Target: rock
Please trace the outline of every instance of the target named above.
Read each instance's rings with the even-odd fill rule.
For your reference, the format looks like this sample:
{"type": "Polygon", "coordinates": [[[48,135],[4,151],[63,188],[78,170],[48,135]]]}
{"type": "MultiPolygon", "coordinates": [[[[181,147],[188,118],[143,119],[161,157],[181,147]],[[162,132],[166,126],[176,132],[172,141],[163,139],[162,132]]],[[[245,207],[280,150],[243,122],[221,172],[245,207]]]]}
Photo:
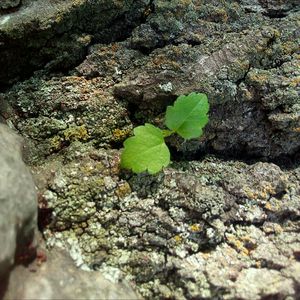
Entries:
{"type": "MultiPolygon", "coordinates": [[[[194,157],[200,152],[210,152],[251,157],[262,157],[266,159],[275,159],[281,156],[295,156],[299,151],[300,146],[299,129],[299,55],[297,54],[299,41],[298,24],[299,14],[292,0],[283,4],[286,17],[278,19],[266,17],[267,6],[281,8],[281,2],[259,2],[253,5],[261,8],[249,13],[249,8],[243,1],[239,4],[205,1],[200,6],[183,4],[177,1],[168,2],[156,1],[154,7],[149,7],[149,15],[144,24],[137,25],[128,40],[106,44],[95,44],[89,50],[88,57],[72,72],[87,90],[102,87],[107,95],[113,93],[115,102],[127,102],[128,113],[139,122],[164,123],[161,119],[167,105],[173,102],[178,95],[196,91],[208,93],[210,103],[210,121],[205,129],[203,138],[185,143],[179,138],[171,138],[168,142],[182,155],[194,157]],[[177,14],[169,13],[178,10],[177,14]],[[218,33],[223,30],[224,36],[218,33]]],[[[34,104],[19,100],[25,89],[31,90],[33,94],[41,94],[47,86],[58,85],[67,85],[58,79],[40,78],[41,74],[28,81],[16,86],[4,97],[18,112],[26,110],[26,106],[34,104]]],[[[13,124],[24,134],[38,124],[46,124],[51,127],[51,131],[59,132],[67,124],[52,120],[50,126],[48,118],[52,117],[48,112],[48,116],[39,113],[37,119],[13,124]]],[[[67,15],[86,6],[69,7],[66,0],[61,9],[67,15]]],[[[66,62],[75,57],[68,50],[66,59],[55,51],[55,57],[62,58],[64,65],[70,65],[66,62]]],[[[64,18],[54,26],[64,31],[64,18]]],[[[135,1],[137,14],[143,6],[142,2],[135,1]]],[[[131,14],[126,1],[120,9],[131,14]]],[[[75,84],[75,79],[70,76],[68,85],[75,84]]],[[[76,93],[81,94],[88,92],[81,90],[76,93]]],[[[72,51],[77,51],[78,47],[72,47],[72,51]]],[[[124,132],[129,128],[118,128],[124,132]]],[[[69,42],[63,42],[64,48],[69,42]]],[[[91,141],[97,137],[91,136],[91,141]]],[[[50,89],[46,94],[52,93],[50,89]]]]}
{"type": "Polygon", "coordinates": [[[0,195],[1,193],[0,201],[1,205],[0,216],[0,237],[2,245],[0,255],[0,276],[4,281],[3,277],[7,277],[14,264],[19,263],[26,262],[32,253],[34,245],[29,246],[33,241],[35,231],[37,228],[37,204],[35,186],[31,174],[22,160],[22,139],[6,126],[0,123],[0,195]]]}
{"type": "MultiPolygon", "coordinates": [[[[135,25],[139,24],[141,16],[147,5],[148,0],[140,0],[136,1],[130,0],[121,2],[117,1],[99,0],[94,1],[82,0],[77,1],[27,0],[17,11],[7,14],[0,15],[0,63],[1,67],[0,76],[0,86],[5,85],[30,75],[35,70],[45,67],[49,70],[66,69],[76,65],[86,55],[87,47],[93,40],[101,42],[113,41],[125,37],[135,25]]],[[[13,1],[5,1],[5,3],[13,3],[13,1]]]]}
{"type": "Polygon", "coordinates": [[[4,300],[13,299],[90,299],[141,299],[141,297],[133,291],[129,284],[125,282],[117,283],[111,283],[98,272],[90,272],[77,269],[68,254],[58,249],[52,249],[51,253],[44,250],[43,256],[38,257],[38,260],[26,268],[22,266],[17,267],[11,274],[8,290],[4,296],[4,300]]]}
{"type": "MultiPolygon", "coordinates": [[[[14,126],[18,129],[21,134],[31,139],[32,145],[28,148],[27,161],[32,163],[52,154],[60,151],[77,141],[84,142],[90,142],[95,145],[103,147],[107,147],[120,144],[131,132],[132,126],[125,108],[122,104],[115,101],[110,92],[110,81],[100,79],[90,81],[82,77],[72,76],[54,77],[50,80],[45,80],[38,78],[33,78],[20,84],[15,86],[11,92],[3,96],[3,103],[6,103],[14,109],[6,114],[6,118],[13,122],[14,126]]],[[[7,107],[3,109],[9,111],[7,107]]]]}
{"type": "Polygon", "coordinates": [[[285,1],[273,0],[269,1],[263,0],[261,1],[259,1],[261,6],[261,7],[265,9],[265,14],[270,17],[274,18],[278,18],[285,17],[287,14],[287,12],[296,7],[298,3],[297,0],[291,0],[285,1]]]}
{"type": "Polygon", "coordinates": [[[248,270],[242,271],[237,281],[237,290],[236,297],[239,299],[250,299],[257,300],[269,297],[280,299],[283,299],[291,296],[295,297],[294,284],[293,280],[289,278],[286,278],[280,274],[280,272],[273,270],[261,269],[249,268],[248,270]],[[257,278],[261,278],[258,282],[257,278]]]}
{"type": "MultiPolygon", "coordinates": [[[[210,119],[205,132],[205,137],[200,140],[184,144],[184,149],[176,145],[181,144],[178,140],[172,144],[182,153],[202,151],[212,151],[221,153],[236,154],[258,157],[276,158],[282,155],[294,155],[298,152],[300,145],[299,130],[299,59],[294,46],[284,55],[284,49],[287,39],[293,44],[297,26],[295,22],[297,18],[291,15],[290,20],[286,19],[279,25],[270,26],[260,30],[249,29],[238,36],[229,34],[212,50],[211,44],[204,42],[193,47],[182,44],[155,50],[144,61],[145,67],[141,73],[140,67],[132,70],[114,88],[114,92],[117,97],[124,98],[142,111],[145,119],[151,119],[164,111],[167,104],[172,102],[178,95],[198,91],[207,93],[211,104],[210,119]],[[290,24],[289,38],[286,34],[286,24],[290,24]],[[274,60],[279,59],[282,63],[276,65],[274,60]],[[171,87],[165,90],[166,85],[171,87]]],[[[215,42],[215,35],[211,42],[215,42]]]]}
{"type": "Polygon", "coordinates": [[[21,3],[21,0],[2,0],[0,4],[0,10],[3,9],[8,9],[16,7],[21,3]]]}
{"type": "Polygon", "coordinates": [[[178,295],[185,299],[228,295],[228,299],[259,297],[259,295],[289,295],[294,297],[297,293],[298,277],[291,279],[286,274],[290,274],[292,266],[297,262],[297,254],[300,249],[297,216],[299,209],[299,181],[291,173],[284,171],[274,164],[258,162],[252,165],[236,161],[225,161],[210,157],[201,162],[173,163],[173,167],[156,176],[143,174],[130,176],[120,175],[117,162],[118,152],[98,150],[90,146],[75,147],[70,147],[61,162],[51,159],[44,165],[34,167],[39,189],[43,194],[42,198],[52,212],[52,217],[49,223],[44,225],[45,229],[44,234],[49,246],[58,245],[68,250],[78,266],[98,270],[103,274],[117,281],[121,278],[133,279],[137,285],[137,290],[146,298],[158,298],[169,295],[178,295]],[[277,285],[272,289],[264,289],[259,277],[251,276],[253,266],[261,271],[267,283],[275,276],[282,279],[286,286],[277,285]],[[251,292],[245,284],[249,275],[252,279],[252,284],[257,287],[251,292]],[[172,274],[163,279],[162,274],[172,274]]]}
{"type": "MultiPolygon", "coordinates": [[[[28,57],[28,48],[11,46],[15,50],[20,49],[26,54],[16,66],[29,65],[28,72],[47,63],[44,69],[27,80],[18,83],[0,94],[0,116],[29,139],[26,158],[32,169],[39,192],[39,223],[49,248],[58,246],[67,250],[77,267],[98,271],[115,282],[122,280],[133,281],[138,292],[147,299],[268,299],[297,299],[299,292],[300,223],[299,112],[299,16],[298,1],[226,1],[210,0],[196,1],[79,1],[52,1],[48,12],[40,15],[38,24],[25,22],[33,41],[28,44],[37,53],[28,57]],[[210,102],[210,121],[202,138],[186,141],[171,136],[167,140],[173,156],[173,163],[157,175],[133,174],[119,169],[121,143],[132,133],[132,127],[147,122],[163,127],[165,108],[179,96],[193,91],[207,92],[210,102]],[[60,9],[59,18],[45,17],[57,15],[56,9],[60,9]],[[49,73],[58,69],[65,75],[49,73]]],[[[25,40],[22,25],[6,37],[22,46],[25,40]]],[[[44,7],[41,1],[24,0],[20,10],[26,7],[31,14],[35,7],[44,7]]],[[[8,74],[2,81],[8,83],[15,79],[17,73],[14,67],[8,74]]],[[[16,20],[1,16],[2,26],[15,24],[16,20]]],[[[20,53],[12,52],[13,57],[21,57],[20,53]]]]}

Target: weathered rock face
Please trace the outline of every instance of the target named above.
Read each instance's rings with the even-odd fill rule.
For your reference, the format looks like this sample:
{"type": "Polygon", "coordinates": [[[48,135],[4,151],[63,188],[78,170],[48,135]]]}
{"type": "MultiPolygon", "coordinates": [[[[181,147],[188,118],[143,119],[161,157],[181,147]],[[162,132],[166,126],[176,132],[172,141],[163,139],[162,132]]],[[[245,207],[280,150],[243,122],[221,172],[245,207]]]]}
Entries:
{"type": "Polygon", "coordinates": [[[3,299],[71,299],[142,299],[137,294],[133,292],[132,288],[124,283],[120,283],[114,284],[110,282],[98,273],[79,270],[75,267],[73,261],[67,254],[60,250],[55,249],[50,252],[45,252],[46,257],[42,259],[39,259],[27,268],[20,266],[15,269],[11,275],[8,291],[3,299]],[[42,262],[45,259],[47,260],[42,262]]]}
{"type": "Polygon", "coordinates": [[[30,173],[23,162],[21,155],[22,139],[15,134],[12,130],[0,123],[0,203],[1,207],[0,212],[0,238],[1,242],[0,261],[0,276],[1,280],[0,289],[0,295],[4,278],[8,276],[10,270],[14,264],[16,259],[22,261],[22,259],[26,260],[26,256],[30,253],[30,244],[33,240],[35,231],[37,228],[37,205],[35,187],[30,173]]]}
{"type": "MultiPolygon", "coordinates": [[[[72,108],[67,108],[66,100],[59,96],[47,106],[57,105],[46,112],[40,112],[41,103],[46,100],[35,100],[44,94],[52,99],[52,84],[57,92],[61,91],[69,100],[72,96],[81,98],[83,108],[86,103],[82,99],[88,96],[88,89],[99,89],[110,98],[112,91],[118,103],[120,98],[126,101],[133,120],[155,122],[157,116],[164,111],[167,104],[172,102],[178,95],[196,91],[207,92],[211,106],[210,119],[204,139],[183,143],[178,139],[169,141],[179,153],[193,156],[200,152],[216,152],[228,155],[260,157],[271,159],[286,155],[293,156],[300,150],[300,106],[299,31],[299,13],[292,10],[295,6],[292,2],[284,8],[287,16],[280,19],[266,17],[268,7],[261,3],[261,10],[249,11],[249,7],[232,2],[196,5],[192,0],[189,5],[180,4],[176,1],[167,2],[155,1],[155,12],[151,13],[145,23],[135,28],[132,34],[126,41],[107,45],[99,44],[92,47],[85,61],[79,65],[74,73],[77,77],[50,79],[42,80],[38,77],[16,86],[7,95],[2,96],[26,121],[14,120],[15,126],[24,134],[32,137],[33,133],[47,126],[49,138],[40,143],[39,148],[57,142],[56,150],[61,149],[61,134],[69,125],[84,126],[88,132],[89,140],[98,140],[99,136],[94,134],[93,126],[99,127],[99,117],[95,117],[96,110],[91,114],[87,108],[85,120],[68,123],[66,119],[72,108]],[[77,89],[75,95],[72,87],[77,82],[87,90],[77,89]],[[62,120],[57,119],[63,109],[68,112],[62,120]],[[45,124],[36,128],[36,124],[45,124]],[[65,90],[69,84],[70,91],[65,90]]],[[[123,133],[128,133],[128,121],[115,127],[123,133]]],[[[68,52],[68,58],[72,59],[74,55],[68,52]]],[[[58,54],[58,59],[66,60],[58,54]]],[[[44,149],[46,156],[50,150],[44,149]]]]}
{"type": "Polygon", "coordinates": [[[107,152],[77,145],[74,149],[70,149],[60,161],[51,160],[45,165],[34,169],[44,201],[48,206],[44,208],[53,213],[44,233],[47,238],[48,245],[58,245],[68,250],[78,266],[100,270],[102,274],[116,281],[123,277],[136,282],[138,291],[145,297],[150,299],[174,297],[180,299],[223,297],[230,299],[262,299],[268,297],[284,298],[289,296],[295,299],[300,284],[298,254],[300,250],[299,218],[300,214],[300,200],[299,167],[292,171],[283,171],[275,164],[259,163],[251,165],[237,161],[224,161],[211,157],[201,162],[195,162],[175,164],[157,176],[139,175],[130,176],[124,175],[120,178],[116,151],[107,152]],[[49,175],[48,169],[57,170],[49,175]]]}
{"type": "MultiPolygon", "coordinates": [[[[54,1],[50,0],[25,0],[18,10],[7,14],[0,15],[0,87],[30,74],[35,70],[45,67],[49,70],[66,70],[81,60],[85,56],[88,45],[93,41],[99,41],[106,42],[125,37],[140,19],[149,1],[145,0],[131,1],[117,1],[97,0],[93,1],[81,0],[77,1],[67,0],[54,1]]],[[[3,1],[8,3],[13,1],[3,1]]]]}
{"type": "MultiPolygon", "coordinates": [[[[28,138],[29,146],[25,158],[31,165],[39,190],[40,225],[49,246],[56,245],[69,251],[77,266],[98,270],[113,281],[125,278],[136,283],[138,291],[147,299],[171,298],[176,299],[297,299],[300,289],[300,227],[300,175],[299,162],[300,136],[299,2],[294,0],[280,1],[195,1],[82,1],[70,5],[71,1],[51,1],[49,12],[59,18],[47,19],[48,14],[41,13],[39,24],[11,30],[16,21],[0,17],[8,32],[21,34],[16,40],[22,46],[27,32],[37,56],[16,61],[16,68],[28,63],[30,72],[44,60],[51,63],[28,80],[16,84],[0,96],[0,116],[28,138]],[[162,127],[165,108],[178,96],[192,91],[206,92],[210,100],[210,120],[201,139],[186,141],[171,137],[167,140],[177,161],[156,176],[127,174],[119,169],[120,146],[135,125],[148,121],[162,127]],[[78,61],[82,49],[86,50],[90,42],[103,41],[90,47],[86,58],[66,75],[50,74],[49,70],[67,67],[78,61]],[[210,156],[196,161],[204,151],[232,156],[232,161],[210,156]],[[255,159],[251,164],[238,160],[242,156],[255,159]],[[107,5],[107,10],[89,11],[101,4],[107,5]],[[288,169],[283,162],[292,159],[288,169]],[[127,38],[116,42],[119,36],[127,38]]],[[[39,1],[24,1],[19,13],[26,8],[29,15],[43,4],[39,1]]],[[[7,69],[3,81],[7,83],[16,75],[16,69],[8,72],[9,60],[2,61],[7,69]]],[[[10,46],[17,52],[15,43],[10,46]]]]}
{"type": "Polygon", "coordinates": [[[110,80],[104,81],[100,79],[88,80],[82,77],[74,76],[70,77],[53,78],[50,80],[46,80],[34,78],[32,80],[16,85],[14,89],[3,98],[12,104],[18,114],[11,113],[6,107],[6,117],[10,116],[9,119],[22,134],[34,141],[33,147],[29,147],[29,152],[26,156],[27,160],[31,162],[37,162],[49,155],[63,150],[75,141],[85,141],[101,147],[111,147],[115,145],[119,145],[131,132],[132,126],[124,106],[116,101],[109,92],[110,87],[112,84],[110,80]]]}
{"type": "MultiPolygon", "coordinates": [[[[181,152],[200,150],[237,154],[274,158],[284,154],[293,155],[299,151],[300,143],[299,127],[300,123],[299,46],[299,13],[291,13],[286,18],[273,20],[257,13],[259,28],[251,22],[251,13],[246,17],[244,8],[227,4],[221,13],[229,20],[222,24],[216,16],[213,23],[208,23],[203,20],[209,15],[204,15],[202,21],[193,21],[187,9],[181,13],[195,26],[188,25],[182,20],[182,29],[172,36],[174,40],[167,39],[176,24],[174,16],[169,16],[168,27],[164,28],[169,35],[156,34],[153,28],[162,22],[158,13],[149,20],[148,27],[140,26],[134,31],[130,41],[133,47],[143,50],[151,50],[158,45],[180,43],[178,46],[170,46],[154,50],[145,60],[143,70],[139,67],[128,73],[114,89],[115,95],[135,105],[149,117],[163,111],[167,101],[171,102],[176,96],[194,91],[206,92],[209,96],[211,106],[210,121],[207,127],[206,137],[199,142],[185,143],[185,149],[176,148],[181,152]],[[148,36],[153,42],[142,45],[143,36],[148,36]],[[233,17],[239,13],[241,17],[238,21],[233,17]],[[191,30],[188,37],[186,26],[191,30]],[[235,14],[231,11],[235,8],[235,14]],[[222,35],[217,34],[222,31],[222,35]]],[[[218,11],[209,5],[203,11],[199,8],[198,14],[213,12],[218,11]]],[[[165,4],[170,8],[174,3],[165,4]]],[[[80,74],[85,74],[79,67],[80,74]]],[[[91,55],[90,60],[95,61],[91,55]]]]}
{"type": "Polygon", "coordinates": [[[8,9],[17,7],[21,2],[21,0],[2,0],[0,4],[0,10],[3,9],[8,9]]]}

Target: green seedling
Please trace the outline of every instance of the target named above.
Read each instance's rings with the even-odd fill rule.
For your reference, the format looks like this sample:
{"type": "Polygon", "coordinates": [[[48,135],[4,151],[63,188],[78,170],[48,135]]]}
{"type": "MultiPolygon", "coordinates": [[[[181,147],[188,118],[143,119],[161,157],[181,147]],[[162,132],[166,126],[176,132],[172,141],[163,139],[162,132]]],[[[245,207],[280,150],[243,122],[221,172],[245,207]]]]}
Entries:
{"type": "Polygon", "coordinates": [[[173,106],[168,106],[166,112],[166,117],[165,124],[168,129],[164,130],[147,123],[143,126],[139,126],[134,129],[134,135],[125,140],[124,145],[124,149],[121,156],[121,168],[132,170],[135,173],[140,173],[146,171],[151,174],[154,174],[160,171],[164,167],[168,166],[170,162],[170,152],[165,142],[165,138],[175,133],[176,133],[186,140],[200,137],[203,133],[203,128],[208,122],[209,103],[206,95],[202,93],[197,93],[193,92],[186,96],[182,95],[177,98],[173,106]]]}

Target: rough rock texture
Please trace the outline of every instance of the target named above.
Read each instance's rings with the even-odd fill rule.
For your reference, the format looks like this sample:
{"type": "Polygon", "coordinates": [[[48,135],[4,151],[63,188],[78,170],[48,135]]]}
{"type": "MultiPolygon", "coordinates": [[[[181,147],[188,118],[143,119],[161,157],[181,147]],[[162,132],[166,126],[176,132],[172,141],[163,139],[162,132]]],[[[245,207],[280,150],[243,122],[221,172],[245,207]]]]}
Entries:
{"type": "Polygon", "coordinates": [[[17,7],[21,2],[21,0],[2,0],[0,3],[0,10],[3,9],[9,9],[17,7]]]}
{"type": "Polygon", "coordinates": [[[26,155],[29,161],[36,162],[53,153],[59,152],[70,145],[75,141],[81,141],[90,142],[98,146],[107,147],[119,144],[130,134],[132,127],[124,106],[116,101],[108,91],[112,84],[110,80],[104,81],[100,79],[87,80],[83,77],[71,76],[68,77],[54,78],[48,80],[33,78],[29,81],[16,85],[3,99],[8,99],[18,113],[16,114],[5,106],[6,114],[6,118],[21,132],[23,136],[30,138],[35,147],[28,147],[31,152],[26,155]]]}
{"type": "MultiPolygon", "coordinates": [[[[87,18],[91,3],[99,6],[107,1],[78,1],[72,6],[70,1],[51,1],[50,14],[60,7],[63,13],[62,19],[51,22],[41,14],[42,22],[36,27],[11,31],[16,20],[1,16],[8,31],[22,33],[17,39],[21,49],[28,49],[24,42],[26,32],[36,32],[31,38],[37,55],[18,61],[19,53],[13,53],[17,67],[30,63],[29,72],[40,65],[46,51],[48,65],[29,79],[18,83],[0,95],[0,116],[27,138],[26,161],[31,165],[39,190],[39,223],[49,247],[54,245],[67,249],[78,267],[94,269],[116,282],[124,278],[135,283],[140,294],[147,299],[298,299],[300,291],[300,176],[299,161],[300,139],[300,102],[299,2],[294,0],[271,1],[163,0],[148,1],[111,1],[106,11],[98,10],[93,19],[87,18]],[[130,174],[119,169],[120,148],[124,139],[131,134],[132,127],[147,121],[162,127],[165,108],[178,96],[192,91],[206,92],[210,100],[210,121],[202,138],[189,141],[171,137],[167,139],[175,162],[156,176],[130,174]],[[77,66],[66,75],[49,73],[57,68],[61,70],[77,62],[77,66]],[[92,39],[82,38],[78,47],[71,44],[82,34],[94,35],[92,39]],[[36,43],[38,36],[43,42],[50,34],[53,43],[36,43]],[[82,60],[78,54],[83,49],[87,56],[82,60]],[[213,156],[208,153],[224,155],[230,159],[213,156]],[[118,36],[120,26],[124,27],[118,36]]],[[[15,76],[17,68],[9,71],[8,59],[3,61],[6,74],[1,80],[7,84],[15,76]]],[[[36,6],[24,0],[23,7],[31,16],[36,6]]],[[[36,0],[37,8],[42,3],[36,0]]]]}
{"type": "MultiPolygon", "coordinates": [[[[166,13],[168,25],[165,29],[167,35],[155,34],[155,40],[159,44],[174,44],[152,51],[146,59],[142,70],[138,67],[123,78],[114,90],[115,95],[132,103],[144,112],[144,119],[163,111],[167,101],[171,102],[176,95],[184,94],[194,91],[207,92],[211,105],[211,121],[207,128],[207,134],[204,140],[187,144],[184,149],[177,148],[181,152],[209,149],[214,151],[272,158],[286,154],[293,155],[299,151],[300,143],[299,127],[300,123],[299,102],[300,87],[299,50],[299,13],[291,13],[284,19],[269,19],[260,14],[249,13],[242,7],[229,1],[220,11],[209,5],[196,7],[194,13],[202,14],[207,10],[206,14],[199,20],[193,22],[188,9],[192,4],[182,9],[183,19],[181,28],[173,37],[170,33],[179,22],[174,15],[165,12],[166,9],[170,10],[174,2],[162,4],[156,10],[157,14],[150,18],[148,28],[141,26],[134,31],[130,41],[132,46],[145,52],[144,46],[139,44],[139,39],[143,40],[143,36],[154,36],[147,33],[155,28],[155,24],[161,24],[159,9],[166,13]],[[204,18],[213,18],[213,12],[219,12],[224,20],[215,17],[212,23],[205,22],[204,18]],[[259,19],[252,23],[255,15],[259,19]],[[237,21],[237,15],[241,16],[237,21]]],[[[80,74],[86,74],[79,69],[80,74]]]]}
{"type": "Polygon", "coordinates": [[[69,250],[72,257],[78,266],[99,270],[113,281],[123,278],[136,282],[138,290],[144,297],[151,299],[165,297],[186,298],[259,299],[270,297],[281,299],[289,296],[295,299],[300,287],[299,270],[300,235],[299,230],[300,201],[299,168],[292,171],[282,171],[277,165],[259,162],[251,165],[237,161],[224,161],[211,157],[201,162],[195,162],[175,164],[157,176],[141,175],[129,176],[124,174],[120,179],[116,151],[109,153],[105,151],[78,147],[76,151],[71,149],[60,162],[56,159],[50,161],[45,165],[34,169],[45,206],[40,208],[48,215],[47,229],[44,233],[49,245],[57,245],[69,250]],[[47,173],[49,169],[54,170],[51,175],[47,173]]]}
{"type": "Polygon", "coordinates": [[[7,14],[0,15],[0,63],[2,67],[0,71],[0,87],[30,74],[37,69],[45,68],[49,70],[66,70],[75,64],[85,56],[88,45],[93,41],[111,41],[125,37],[140,19],[149,1],[145,0],[130,0],[122,1],[100,0],[89,1],[85,0],[55,0],[24,0],[19,9],[7,14]]]}
{"type": "Polygon", "coordinates": [[[0,261],[0,296],[4,280],[8,275],[10,270],[14,264],[22,261],[26,261],[27,255],[30,255],[30,245],[33,240],[35,231],[37,228],[37,204],[35,186],[33,182],[31,174],[23,162],[21,157],[22,139],[6,126],[0,124],[0,217],[0,238],[1,242],[0,261]]]}
{"type": "Polygon", "coordinates": [[[116,284],[111,283],[98,273],[85,271],[77,269],[68,254],[58,249],[54,249],[50,252],[46,251],[40,253],[36,261],[27,268],[20,266],[15,269],[11,274],[8,291],[3,300],[16,299],[80,299],[141,299],[132,289],[130,286],[123,282],[116,284]]]}
{"type": "MultiPolygon", "coordinates": [[[[160,114],[165,110],[166,105],[172,102],[178,95],[196,91],[207,92],[211,106],[210,119],[204,138],[184,143],[178,138],[169,141],[180,154],[196,157],[199,152],[214,152],[230,155],[261,157],[272,159],[282,156],[293,156],[300,150],[300,88],[299,45],[300,41],[299,28],[299,12],[292,10],[283,18],[270,18],[265,11],[251,12],[248,8],[231,1],[215,6],[211,4],[196,5],[193,1],[186,1],[190,4],[181,4],[177,1],[166,2],[157,1],[154,12],[150,14],[146,22],[135,28],[132,34],[126,41],[109,44],[97,44],[90,48],[89,54],[73,73],[73,77],[45,79],[41,80],[40,75],[15,87],[6,95],[2,97],[19,113],[32,119],[13,124],[21,131],[36,131],[28,122],[48,123],[43,114],[39,113],[35,98],[44,94],[51,99],[52,85],[57,92],[61,91],[69,100],[75,92],[66,90],[68,85],[74,86],[78,80],[86,89],[76,90],[76,97],[88,97],[88,90],[100,88],[110,98],[113,90],[114,100],[127,105],[132,121],[162,123],[160,114]]],[[[52,128],[52,137],[57,140],[56,132],[60,132],[67,122],[49,123],[52,128]]],[[[48,105],[67,105],[64,97],[60,96],[48,105]]],[[[94,118],[94,113],[85,112],[88,119],[94,118]]],[[[57,113],[52,110],[51,119],[56,118],[57,113]]],[[[75,55],[68,53],[70,59],[75,55]]],[[[128,131],[126,127],[119,130],[128,131]]],[[[48,111],[47,118],[51,115],[48,111]]]]}

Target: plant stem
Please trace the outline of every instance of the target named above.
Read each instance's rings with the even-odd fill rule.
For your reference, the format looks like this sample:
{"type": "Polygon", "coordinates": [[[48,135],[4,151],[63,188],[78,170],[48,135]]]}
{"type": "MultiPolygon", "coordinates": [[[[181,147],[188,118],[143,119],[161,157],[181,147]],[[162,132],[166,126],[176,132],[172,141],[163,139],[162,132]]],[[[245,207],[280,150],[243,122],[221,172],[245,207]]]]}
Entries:
{"type": "Polygon", "coordinates": [[[162,130],[164,138],[165,137],[167,137],[173,134],[174,133],[176,132],[172,130],[162,130]]]}

